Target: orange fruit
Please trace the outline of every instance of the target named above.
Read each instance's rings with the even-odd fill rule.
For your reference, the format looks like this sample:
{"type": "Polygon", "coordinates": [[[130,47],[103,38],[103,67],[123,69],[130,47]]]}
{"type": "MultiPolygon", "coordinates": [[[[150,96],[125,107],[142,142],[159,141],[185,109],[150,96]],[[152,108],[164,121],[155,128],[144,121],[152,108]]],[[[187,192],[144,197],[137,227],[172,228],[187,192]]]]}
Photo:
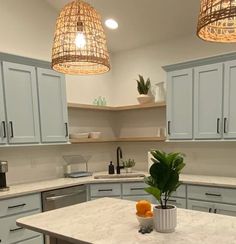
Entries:
{"type": "Polygon", "coordinates": [[[153,217],[153,212],[152,211],[148,211],[145,213],[145,217],[153,217]]]}
{"type": "Polygon", "coordinates": [[[137,214],[140,216],[145,216],[146,212],[151,211],[151,203],[149,201],[143,200],[141,200],[137,202],[136,205],[137,214]]]}

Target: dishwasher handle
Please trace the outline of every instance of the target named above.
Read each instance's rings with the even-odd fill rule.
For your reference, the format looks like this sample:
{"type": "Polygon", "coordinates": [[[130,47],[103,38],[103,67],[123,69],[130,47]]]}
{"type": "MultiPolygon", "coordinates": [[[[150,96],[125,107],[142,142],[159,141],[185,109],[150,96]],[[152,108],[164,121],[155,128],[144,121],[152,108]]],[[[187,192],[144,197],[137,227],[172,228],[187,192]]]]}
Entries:
{"type": "Polygon", "coordinates": [[[46,197],[45,200],[48,201],[54,201],[59,200],[70,197],[79,195],[83,193],[86,193],[86,190],[78,190],[78,191],[68,194],[59,195],[55,196],[46,197]]]}

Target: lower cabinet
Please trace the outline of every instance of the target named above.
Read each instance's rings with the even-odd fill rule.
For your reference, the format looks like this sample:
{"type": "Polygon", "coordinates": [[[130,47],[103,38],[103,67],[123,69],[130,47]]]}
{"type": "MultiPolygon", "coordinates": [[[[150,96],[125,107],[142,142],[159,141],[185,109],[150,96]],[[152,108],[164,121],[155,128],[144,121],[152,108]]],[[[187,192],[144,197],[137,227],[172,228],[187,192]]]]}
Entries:
{"type": "Polygon", "coordinates": [[[168,200],[168,204],[170,204],[176,206],[177,208],[181,208],[186,209],[187,205],[186,202],[186,198],[171,198],[168,200]]]}

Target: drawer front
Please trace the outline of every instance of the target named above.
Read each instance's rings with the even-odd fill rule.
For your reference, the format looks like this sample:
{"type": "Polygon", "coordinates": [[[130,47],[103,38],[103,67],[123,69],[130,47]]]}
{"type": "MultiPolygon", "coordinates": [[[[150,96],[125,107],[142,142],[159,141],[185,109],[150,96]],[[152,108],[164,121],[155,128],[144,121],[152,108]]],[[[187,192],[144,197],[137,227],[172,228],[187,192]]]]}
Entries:
{"type": "Polygon", "coordinates": [[[12,198],[0,201],[0,218],[6,216],[13,215],[11,214],[16,214],[28,211],[37,210],[41,210],[41,195],[39,194],[32,194],[34,195],[29,195],[20,197],[12,198]]]}
{"type": "Polygon", "coordinates": [[[0,227],[1,225],[0,234],[1,243],[5,244],[9,244],[17,242],[34,237],[39,236],[39,233],[34,232],[20,227],[16,225],[16,220],[20,218],[34,214],[41,212],[38,210],[39,211],[34,211],[22,214],[14,215],[10,217],[8,217],[0,218],[0,227]]]}
{"type": "Polygon", "coordinates": [[[25,241],[17,242],[17,244],[43,244],[44,242],[43,236],[41,235],[37,236],[37,237],[26,240],[25,241]]]}
{"type": "Polygon", "coordinates": [[[157,204],[157,202],[154,197],[153,197],[150,195],[138,195],[134,196],[130,195],[132,196],[123,196],[123,199],[126,200],[134,201],[136,202],[142,200],[146,200],[154,204],[157,204]]]}
{"type": "Polygon", "coordinates": [[[185,209],[187,208],[186,199],[178,198],[173,198],[173,197],[169,199],[168,204],[170,204],[176,206],[177,208],[181,208],[185,209]]]}
{"type": "Polygon", "coordinates": [[[121,184],[91,184],[90,187],[90,191],[91,197],[98,197],[115,196],[120,196],[121,194],[121,184]]]}
{"type": "Polygon", "coordinates": [[[187,193],[188,191],[188,198],[191,199],[203,200],[213,202],[222,202],[227,203],[236,204],[236,189],[230,189],[215,187],[196,186],[190,185],[188,188],[187,193]]]}
{"type": "Polygon", "coordinates": [[[177,197],[186,198],[186,185],[180,185],[176,191],[172,193],[171,197],[172,196],[173,197],[177,197]]]}
{"type": "Polygon", "coordinates": [[[147,195],[148,193],[144,191],[144,187],[145,188],[149,186],[147,185],[143,182],[134,182],[130,183],[123,183],[122,185],[123,195],[147,195]]]}

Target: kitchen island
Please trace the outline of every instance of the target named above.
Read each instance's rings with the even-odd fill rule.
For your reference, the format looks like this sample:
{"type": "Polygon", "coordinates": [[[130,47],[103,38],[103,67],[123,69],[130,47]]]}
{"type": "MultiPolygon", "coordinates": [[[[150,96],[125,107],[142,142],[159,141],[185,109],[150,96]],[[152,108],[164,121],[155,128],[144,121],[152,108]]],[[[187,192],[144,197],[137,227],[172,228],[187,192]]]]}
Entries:
{"type": "Polygon", "coordinates": [[[222,215],[214,215],[207,213],[192,211],[190,210],[178,209],[178,225],[174,233],[166,234],[158,233],[154,231],[152,233],[143,235],[138,233],[139,227],[135,214],[135,203],[130,201],[108,198],[100,199],[68,207],[42,213],[17,220],[18,225],[50,236],[59,240],[58,243],[84,244],[88,243],[101,244],[141,244],[145,243],[152,244],[197,244],[201,243],[206,244],[236,244],[236,218],[222,215]]]}

